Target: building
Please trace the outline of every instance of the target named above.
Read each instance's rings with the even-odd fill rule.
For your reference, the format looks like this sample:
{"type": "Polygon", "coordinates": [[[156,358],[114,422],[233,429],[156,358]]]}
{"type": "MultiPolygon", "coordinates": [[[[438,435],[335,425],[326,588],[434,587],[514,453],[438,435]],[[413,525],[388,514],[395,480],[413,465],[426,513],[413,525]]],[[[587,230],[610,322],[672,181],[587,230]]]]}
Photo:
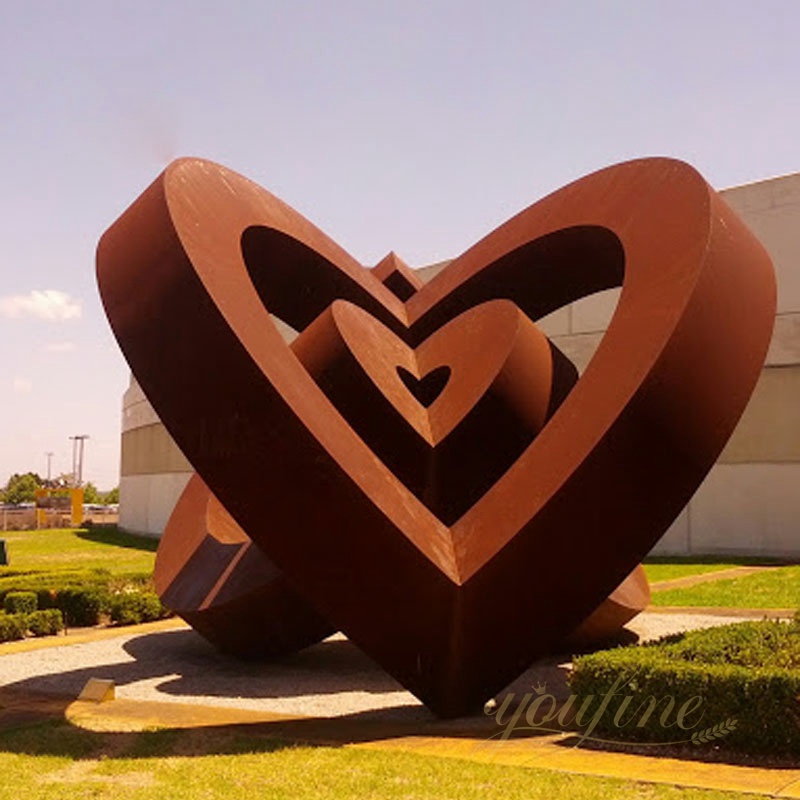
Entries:
{"type": "MultiPolygon", "coordinates": [[[[778,282],[778,303],[773,335],[765,366],[748,407],[725,450],[693,498],[653,551],[662,554],[731,554],[800,558],[800,173],[721,191],[723,196],[762,242],[772,256],[778,282]]],[[[120,499],[120,526],[130,531],[160,535],[179,496],[192,473],[190,464],[178,450],[133,378],[123,400],[120,499]]],[[[591,358],[613,314],[619,289],[600,293],[562,308],[538,324],[582,371],[591,358]]],[[[445,262],[421,270],[427,281],[445,266],[445,262]]]]}

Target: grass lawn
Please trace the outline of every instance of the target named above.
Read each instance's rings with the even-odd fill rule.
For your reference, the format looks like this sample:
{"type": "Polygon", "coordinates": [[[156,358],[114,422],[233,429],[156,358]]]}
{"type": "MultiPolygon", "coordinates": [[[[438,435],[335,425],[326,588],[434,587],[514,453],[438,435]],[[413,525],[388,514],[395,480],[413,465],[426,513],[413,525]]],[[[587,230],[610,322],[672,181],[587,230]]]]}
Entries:
{"type": "Polygon", "coordinates": [[[677,562],[650,563],[649,561],[644,563],[644,567],[648,580],[652,583],[658,581],[668,580],[729,569],[742,565],[738,564],[721,562],[717,563],[677,562]]]}
{"type": "Polygon", "coordinates": [[[85,798],[144,800],[155,798],[186,800],[289,798],[293,800],[336,798],[378,798],[412,800],[431,798],[530,800],[566,797],[577,800],[623,797],[638,800],[732,800],[753,795],[679,788],[560,773],[531,768],[479,763],[390,751],[361,750],[351,747],[297,747],[235,728],[213,731],[162,731],[122,734],[88,732],[60,720],[0,732],[0,800],[81,800],[85,798]]]}
{"type": "Polygon", "coordinates": [[[0,567],[0,578],[12,572],[33,570],[47,572],[70,571],[85,569],[105,569],[114,574],[153,571],[158,540],[124,533],[113,527],[96,527],[87,529],[47,529],[36,531],[8,531],[0,534],[6,540],[9,559],[9,567],[0,567]]]}
{"type": "Polygon", "coordinates": [[[754,557],[719,557],[711,556],[667,557],[659,556],[645,559],[644,566],[649,582],[668,580],[718,571],[743,566],[767,565],[775,562],[767,559],[762,559],[754,557]]]}
{"type": "Polygon", "coordinates": [[[786,566],[735,579],[725,579],[697,585],[693,587],[679,588],[652,593],[652,605],[760,608],[793,608],[800,609],[800,566],[786,566]]]}

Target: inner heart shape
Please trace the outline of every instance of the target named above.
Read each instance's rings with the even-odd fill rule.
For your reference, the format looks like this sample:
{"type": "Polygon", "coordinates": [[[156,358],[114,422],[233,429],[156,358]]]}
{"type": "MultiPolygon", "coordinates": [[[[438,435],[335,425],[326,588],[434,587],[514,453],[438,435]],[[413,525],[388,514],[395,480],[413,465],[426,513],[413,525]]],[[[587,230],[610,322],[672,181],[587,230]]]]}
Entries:
{"type": "Polygon", "coordinates": [[[488,491],[529,445],[576,380],[576,372],[527,317],[509,300],[492,300],[461,313],[413,349],[372,315],[347,301],[336,301],[297,337],[290,348],[335,407],[391,472],[445,524],[452,524],[488,491]],[[423,405],[403,381],[401,370],[419,383],[417,376],[446,375],[448,379],[431,403],[423,405]]]}
{"type": "MultiPolygon", "coordinates": [[[[98,249],[98,279],[107,314],[132,370],[169,432],[228,513],[308,602],[437,713],[448,717],[474,709],[508,683],[599,605],[648,552],[695,491],[723,447],[748,400],[764,359],[774,317],[775,285],[768,255],[730,209],[690,166],[667,159],[644,159],[601,170],[544,198],[484,238],[424,287],[400,279],[393,290],[280,200],[239,175],[203,160],[175,161],[103,236],[98,249]],[[548,403],[542,426],[469,506],[436,513],[393,470],[315,377],[315,364],[339,356],[322,345],[338,339],[322,337],[307,360],[286,345],[272,318],[277,316],[304,336],[340,300],[359,308],[416,353],[458,317],[492,301],[507,301],[530,322],[594,291],[623,286],[614,318],[590,365],[568,394],[548,403]]],[[[388,358],[383,400],[397,392],[387,411],[420,438],[424,413],[434,441],[434,419],[455,420],[450,437],[468,424],[473,412],[455,413],[461,396],[450,387],[465,375],[447,356],[452,375],[428,409],[414,399],[396,372],[399,365],[420,379],[431,370],[388,358]]],[[[509,375],[526,374],[530,361],[521,351],[509,363],[509,375]]],[[[513,385],[503,397],[523,407],[531,398],[516,395],[513,385]]],[[[381,384],[374,364],[367,372],[373,387],[381,384]]],[[[541,412],[548,389],[533,396],[541,412]]],[[[381,350],[395,346],[381,333],[381,350]]]]}

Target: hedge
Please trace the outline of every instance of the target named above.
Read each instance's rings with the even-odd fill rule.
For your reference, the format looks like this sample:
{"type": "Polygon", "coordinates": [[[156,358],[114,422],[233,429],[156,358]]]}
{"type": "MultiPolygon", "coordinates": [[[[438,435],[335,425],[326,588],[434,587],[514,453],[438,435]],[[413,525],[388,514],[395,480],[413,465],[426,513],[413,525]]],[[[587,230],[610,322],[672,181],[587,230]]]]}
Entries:
{"type": "Polygon", "coordinates": [[[622,677],[623,682],[598,721],[591,736],[637,742],[723,741],[730,747],[754,753],[800,754],[800,623],[762,622],[739,623],[667,637],[655,643],[606,651],[576,658],[570,680],[571,689],[578,696],[578,706],[591,695],[596,705],[622,677]],[[675,722],[675,710],[695,697],[702,698],[694,715],[686,718],[686,730],[675,722]],[[641,726],[642,712],[650,703],[649,697],[660,703],[641,726]],[[674,699],[674,709],[663,725],[661,716],[670,699],[674,699]],[[628,694],[633,698],[614,721],[628,694]]]}
{"type": "Polygon", "coordinates": [[[157,594],[153,592],[130,592],[116,595],[111,598],[110,613],[111,620],[118,625],[128,625],[157,620],[169,613],[162,604],[157,594]]]}
{"type": "Polygon", "coordinates": [[[57,609],[48,609],[25,613],[8,614],[0,611],[0,642],[4,642],[23,639],[28,631],[34,636],[44,636],[58,634],[64,627],[62,613],[57,609]]]}
{"type": "Polygon", "coordinates": [[[35,612],[38,607],[37,595],[33,592],[27,591],[18,591],[14,592],[10,592],[4,597],[3,604],[4,610],[10,614],[18,614],[16,613],[29,614],[35,612]]]}
{"type": "MultiPolygon", "coordinates": [[[[33,635],[47,635],[46,631],[58,632],[66,625],[70,627],[86,627],[98,625],[109,615],[115,624],[126,625],[160,619],[170,614],[153,591],[153,578],[151,573],[135,572],[113,575],[105,569],[91,569],[43,573],[20,570],[0,570],[0,605],[11,614],[29,615],[38,611],[54,611],[50,615],[33,617],[33,635]]],[[[18,632],[19,623],[6,621],[7,635],[12,638],[22,638],[26,629],[18,632]]],[[[3,634],[0,630],[0,641],[5,641],[3,634]]]]}
{"type": "Polygon", "coordinates": [[[40,608],[48,606],[42,606],[42,601],[46,603],[48,597],[54,598],[60,589],[68,588],[103,587],[113,592],[118,591],[126,587],[145,588],[152,585],[152,573],[134,572],[114,576],[107,569],[90,569],[43,572],[27,571],[7,571],[0,569],[0,603],[9,592],[30,591],[37,593],[40,608]]]}
{"type": "Polygon", "coordinates": [[[10,612],[25,613],[36,610],[57,609],[62,613],[64,622],[72,627],[96,626],[110,610],[112,596],[118,593],[150,591],[152,587],[152,574],[138,572],[112,576],[108,570],[92,569],[46,573],[38,573],[22,571],[12,571],[0,572],[0,601],[10,612]],[[18,607],[20,593],[26,595],[25,608],[18,607]],[[31,597],[35,605],[30,609],[31,597]]]}
{"type": "Polygon", "coordinates": [[[24,638],[27,627],[25,615],[17,614],[8,614],[4,612],[0,612],[0,642],[7,642],[24,638]]]}
{"type": "Polygon", "coordinates": [[[90,586],[88,587],[65,588],[58,591],[56,597],[56,604],[63,614],[66,625],[74,627],[91,627],[99,624],[101,616],[108,613],[110,598],[108,591],[104,586],[90,586]]]}
{"type": "Polygon", "coordinates": [[[28,614],[26,622],[28,631],[33,635],[37,637],[57,634],[64,629],[64,623],[62,612],[57,609],[45,609],[28,614]]]}
{"type": "Polygon", "coordinates": [[[8,591],[19,590],[35,590],[43,585],[55,582],[74,584],[105,582],[111,577],[111,571],[101,568],[82,568],[80,569],[52,570],[16,570],[6,569],[0,570],[0,593],[4,594],[8,591]]]}

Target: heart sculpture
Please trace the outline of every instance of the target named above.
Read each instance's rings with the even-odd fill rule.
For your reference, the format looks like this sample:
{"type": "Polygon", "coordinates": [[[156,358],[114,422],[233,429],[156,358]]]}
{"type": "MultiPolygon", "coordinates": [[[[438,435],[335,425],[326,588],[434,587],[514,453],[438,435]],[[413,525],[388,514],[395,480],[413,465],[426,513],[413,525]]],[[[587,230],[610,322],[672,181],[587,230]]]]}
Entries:
{"type": "Polygon", "coordinates": [[[569,185],[520,213],[467,251],[424,287],[390,265],[367,271],[311,224],[268,192],[221,166],[184,158],[171,164],[102,237],[98,250],[98,279],[108,318],[137,379],[173,438],[220,503],[311,608],[350,638],[440,716],[454,716],[479,706],[596,609],[639,563],[687,502],[719,454],[749,398],[765,356],[774,316],[775,286],[770,260],[760,244],[694,169],[671,159],[642,159],[602,170],[569,185]],[[618,308],[590,365],[564,396],[559,356],[529,323],[585,295],[622,285],[618,308]],[[488,325],[517,324],[506,359],[488,355],[491,333],[445,347],[447,328],[471,313],[488,325]],[[427,409],[403,380],[400,366],[419,381],[440,365],[451,371],[427,409]],[[349,372],[380,407],[337,388],[337,376],[349,372]],[[469,479],[467,500],[460,499],[447,470],[458,469],[469,479]],[[272,316],[301,332],[302,342],[288,347],[272,316]],[[409,463],[427,464],[434,479],[417,483],[409,463]],[[401,450],[382,444],[378,419],[401,450]],[[492,429],[508,422],[509,430],[493,442],[492,429]],[[423,358],[426,343],[443,358],[423,358]],[[441,470],[438,454],[453,447],[441,470]],[[396,457],[399,476],[387,462],[396,457]]]}

